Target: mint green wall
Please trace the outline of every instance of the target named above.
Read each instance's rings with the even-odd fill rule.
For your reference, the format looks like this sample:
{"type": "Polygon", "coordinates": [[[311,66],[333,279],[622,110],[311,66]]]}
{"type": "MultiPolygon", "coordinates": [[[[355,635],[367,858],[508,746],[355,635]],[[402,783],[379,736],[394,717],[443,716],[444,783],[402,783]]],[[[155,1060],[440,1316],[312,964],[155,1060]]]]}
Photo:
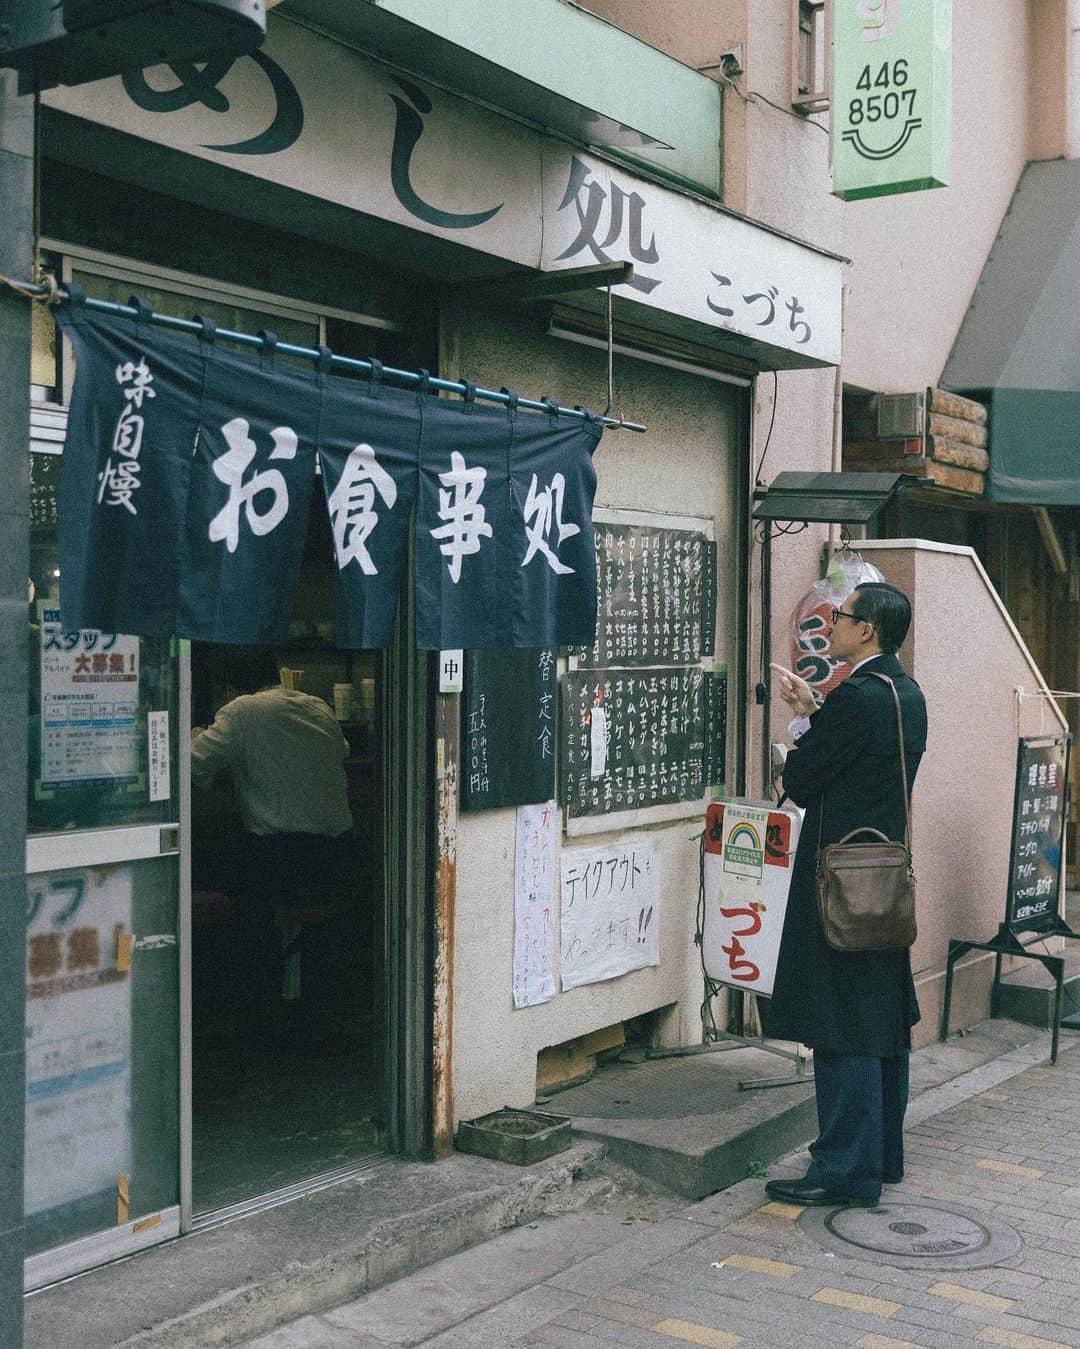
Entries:
{"type": "MultiPolygon", "coordinates": [[[[606,145],[606,149],[713,196],[720,193],[721,87],[713,81],[601,19],[561,0],[452,0],[376,0],[378,9],[426,30],[486,63],[594,112],[672,147],[658,150],[606,145]]],[[[485,92],[482,67],[461,62],[459,91],[483,97],[485,92]]],[[[587,121],[581,138],[589,139],[587,121]]]]}

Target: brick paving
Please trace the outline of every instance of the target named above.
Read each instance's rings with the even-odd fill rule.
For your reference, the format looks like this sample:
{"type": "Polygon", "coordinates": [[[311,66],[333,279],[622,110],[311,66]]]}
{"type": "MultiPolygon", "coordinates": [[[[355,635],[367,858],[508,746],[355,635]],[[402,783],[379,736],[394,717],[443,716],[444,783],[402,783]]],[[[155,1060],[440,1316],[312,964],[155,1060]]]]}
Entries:
{"type": "Polygon", "coordinates": [[[725,1207],[732,1216],[707,1235],[655,1261],[512,1343],[524,1349],[598,1349],[615,1344],[658,1347],[677,1344],[768,1346],[854,1345],[861,1349],[1000,1345],[1023,1349],[1080,1345],[1080,1053],[1063,1053],[1055,1067],[1035,1067],[915,1126],[907,1135],[907,1174],[903,1185],[887,1189],[887,1196],[957,1204],[1009,1222],[1022,1236],[1024,1249],[1005,1265],[981,1270],[905,1270],[836,1255],[822,1249],[795,1224],[801,1210],[765,1201],[760,1186],[748,1181],[681,1214],[680,1221],[706,1223],[725,1207]],[[631,1328],[622,1315],[627,1307],[635,1310],[631,1328]]]}
{"type": "MultiPolygon", "coordinates": [[[[274,1332],[253,1343],[260,1349],[298,1349],[302,1346],[419,1344],[431,1349],[606,1349],[614,1345],[651,1349],[687,1345],[773,1349],[855,1346],[859,1349],[958,1349],[992,1345],[1023,1349],[1080,1346],[1080,1056],[1074,1040],[1065,1042],[1057,1065],[1029,1068],[939,1113],[918,1119],[907,1133],[907,1173],[902,1186],[887,1187],[886,1197],[960,1206],[1012,1224],[1024,1241],[1020,1253],[999,1266],[977,1270],[899,1268],[825,1250],[797,1224],[801,1208],[767,1201],[761,1180],[747,1180],[661,1222],[637,1227],[615,1246],[579,1261],[446,1329],[390,1340],[368,1333],[364,1298],[344,1309],[274,1332]]],[[[807,1158],[800,1152],[783,1159],[782,1170],[797,1175],[807,1158]]],[[[457,1258],[483,1262],[483,1247],[457,1258]]]]}

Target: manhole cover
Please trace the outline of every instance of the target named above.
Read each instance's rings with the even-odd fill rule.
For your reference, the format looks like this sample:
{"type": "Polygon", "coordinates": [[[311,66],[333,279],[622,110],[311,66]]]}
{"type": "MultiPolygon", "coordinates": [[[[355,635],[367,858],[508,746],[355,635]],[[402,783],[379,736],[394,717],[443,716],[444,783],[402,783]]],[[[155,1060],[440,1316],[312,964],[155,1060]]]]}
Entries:
{"type": "Polygon", "coordinates": [[[984,1214],[961,1209],[936,1205],[917,1199],[906,1200],[898,1198],[871,1208],[806,1209],[799,1219],[799,1226],[836,1253],[904,1268],[953,1268],[972,1269],[993,1266],[1018,1254],[1023,1242],[1015,1229],[984,1214]]]}

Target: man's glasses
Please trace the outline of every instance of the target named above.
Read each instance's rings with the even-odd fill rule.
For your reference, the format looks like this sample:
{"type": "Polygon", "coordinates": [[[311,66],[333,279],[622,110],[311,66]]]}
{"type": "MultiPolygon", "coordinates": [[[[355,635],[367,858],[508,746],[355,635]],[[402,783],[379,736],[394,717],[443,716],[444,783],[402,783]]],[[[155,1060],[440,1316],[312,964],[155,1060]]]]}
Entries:
{"type": "Polygon", "coordinates": [[[834,624],[842,617],[846,617],[855,621],[863,621],[858,616],[853,613],[848,612],[836,607],[831,610],[832,622],[834,624]]]}

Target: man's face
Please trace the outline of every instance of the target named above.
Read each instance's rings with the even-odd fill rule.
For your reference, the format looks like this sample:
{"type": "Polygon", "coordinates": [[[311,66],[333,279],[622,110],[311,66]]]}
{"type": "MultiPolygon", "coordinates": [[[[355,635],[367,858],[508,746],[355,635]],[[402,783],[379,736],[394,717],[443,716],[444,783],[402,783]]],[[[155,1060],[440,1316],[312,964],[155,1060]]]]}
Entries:
{"type": "Polygon", "coordinates": [[[857,611],[859,591],[855,589],[839,607],[830,632],[830,656],[832,660],[854,664],[862,657],[863,638],[866,628],[863,622],[852,618],[851,614],[857,611]]]}

